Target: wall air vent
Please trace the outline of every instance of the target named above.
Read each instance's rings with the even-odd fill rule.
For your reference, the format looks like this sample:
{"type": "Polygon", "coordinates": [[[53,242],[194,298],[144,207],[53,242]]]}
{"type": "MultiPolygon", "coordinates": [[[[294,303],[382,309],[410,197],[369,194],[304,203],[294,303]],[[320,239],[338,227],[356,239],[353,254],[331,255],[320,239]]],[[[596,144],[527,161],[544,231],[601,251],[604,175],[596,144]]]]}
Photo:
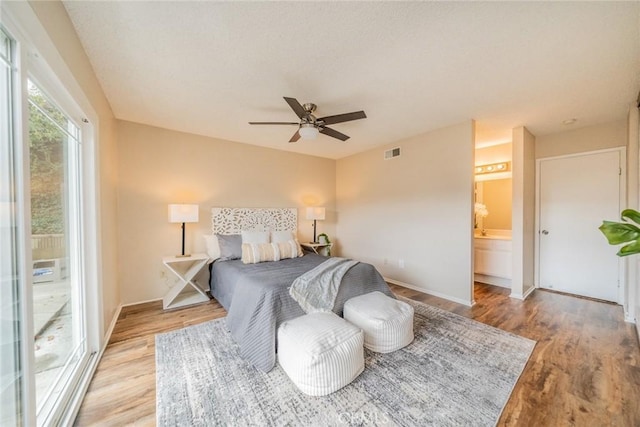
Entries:
{"type": "Polygon", "coordinates": [[[385,151],[384,155],[384,159],[386,160],[401,156],[400,155],[400,148],[398,147],[399,148],[395,148],[385,151]]]}

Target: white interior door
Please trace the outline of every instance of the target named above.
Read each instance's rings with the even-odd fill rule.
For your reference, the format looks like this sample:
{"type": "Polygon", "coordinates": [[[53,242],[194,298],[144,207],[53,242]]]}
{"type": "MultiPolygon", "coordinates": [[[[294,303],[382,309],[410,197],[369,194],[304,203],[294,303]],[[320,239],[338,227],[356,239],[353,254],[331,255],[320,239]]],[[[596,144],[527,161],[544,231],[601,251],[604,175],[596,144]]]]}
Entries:
{"type": "Polygon", "coordinates": [[[598,229],[604,219],[613,220],[619,219],[621,188],[621,150],[614,150],[560,158],[540,160],[539,168],[539,287],[546,288],[620,303],[618,290],[620,282],[619,258],[615,254],[615,248],[611,247],[598,229]]]}

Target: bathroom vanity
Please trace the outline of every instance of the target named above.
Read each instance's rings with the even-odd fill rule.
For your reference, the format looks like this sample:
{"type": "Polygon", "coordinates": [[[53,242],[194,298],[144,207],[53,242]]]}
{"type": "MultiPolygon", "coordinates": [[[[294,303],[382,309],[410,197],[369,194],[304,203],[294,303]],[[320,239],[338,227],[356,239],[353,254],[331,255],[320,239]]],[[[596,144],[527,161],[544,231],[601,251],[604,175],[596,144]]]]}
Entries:
{"type": "Polygon", "coordinates": [[[486,235],[482,235],[478,230],[474,236],[474,280],[480,282],[498,286],[510,288],[512,275],[512,249],[511,230],[486,230],[486,235]]]}

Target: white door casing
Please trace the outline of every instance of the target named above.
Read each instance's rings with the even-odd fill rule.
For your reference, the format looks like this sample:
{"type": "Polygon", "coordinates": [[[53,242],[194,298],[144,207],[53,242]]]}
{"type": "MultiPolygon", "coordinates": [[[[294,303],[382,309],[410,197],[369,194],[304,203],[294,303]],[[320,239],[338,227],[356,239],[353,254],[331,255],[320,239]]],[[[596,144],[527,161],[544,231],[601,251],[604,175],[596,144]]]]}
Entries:
{"type": "Polygon", "coordinates": [[[615,255],[616,249],[608,244],[606,239],[598,229],[603,220],[617,220],[624,200],[624,148],[620,148],[538,160],[536,199],[537,212],[536,261],[536,286],[619,303],[623,303],[623,277],[620,259],[615,255]]]}

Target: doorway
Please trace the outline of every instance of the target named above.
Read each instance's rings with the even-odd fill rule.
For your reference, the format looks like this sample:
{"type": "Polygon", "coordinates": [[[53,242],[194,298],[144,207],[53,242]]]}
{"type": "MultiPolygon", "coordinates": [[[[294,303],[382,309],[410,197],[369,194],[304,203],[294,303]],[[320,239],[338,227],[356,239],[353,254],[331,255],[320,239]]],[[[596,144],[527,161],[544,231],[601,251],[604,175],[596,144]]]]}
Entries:
{"type": "Polygon", "coordinates": [[[475,176],[474,193],[474,253],[473,272],[475,281],[511,289],[512,282],[512,198],[513,188],[511,167],[512,161],[512,142],[505,142],[476,148],[474,171],[475,176]]]}
{"type": "Polygon", "coordinates": [[[622,178],[625,154],[624,148],[619,148],[544,159],[539,159],[537,163],[537,239],[536,285],[540,287],[614,302],[621,303],[622,276],[619,259],[598,229],[604,219],[614,220],[619,217],[623,200],[624,190],[622,178]]]}

